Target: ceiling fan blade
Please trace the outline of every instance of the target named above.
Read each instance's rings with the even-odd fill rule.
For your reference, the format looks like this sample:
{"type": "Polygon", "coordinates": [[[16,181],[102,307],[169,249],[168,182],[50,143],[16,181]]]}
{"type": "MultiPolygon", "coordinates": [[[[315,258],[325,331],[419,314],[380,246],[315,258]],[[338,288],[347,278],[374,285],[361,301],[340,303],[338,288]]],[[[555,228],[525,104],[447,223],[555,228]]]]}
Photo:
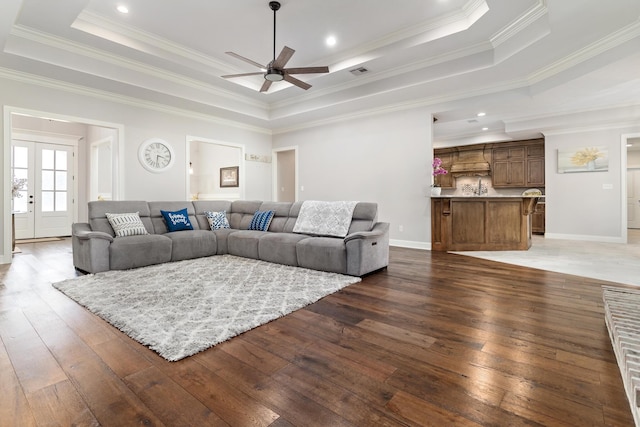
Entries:
{"type": "Polygon", "coordinates": [[[330,69],[326,66],[321,66],[319,67],[307,67],[291,68],[287,68],[283,70],[285,73],[292,74],[300,74],[323,73],[328,73],[330,69]]]}
{"type": "Polygon", "coordinates": [[[260,75],[264,75],[264,72],[261,71],[259,72],[246,73],[238,74],[226,75],[220,76],[223,78],[232,78],[249,76],[260,75]]]}
{"type": "Polygon", "coordinates": [[[284,80],[288,82],[305,90],[306,90],[312,87],[311,85],[298,79],[297,79],[286,73],[285,72],[284,79],[284,80]]]}
{"type": "Polygon", "coordinates": [[[261,88],[260,87],[260,92],[264,92],[268,91],[270,87],[273,82],[265,79],[265,80],[261,88]]]}
{"type": "Polygon", "coordinates": [[[225,53],[238,59],[253,65],[261,69],[265,69],[266,71],[266,67],[254,61],[237,54],[233,52],[225,52],[225,53]]]}
{"type": "Polygon", "coordinates": [[[272,65],[274,68],[278,69],[282,69],[291,58],[295,52],[296,51],[292,49],[286,46],[285,46],[280,53],[272,65]]]}

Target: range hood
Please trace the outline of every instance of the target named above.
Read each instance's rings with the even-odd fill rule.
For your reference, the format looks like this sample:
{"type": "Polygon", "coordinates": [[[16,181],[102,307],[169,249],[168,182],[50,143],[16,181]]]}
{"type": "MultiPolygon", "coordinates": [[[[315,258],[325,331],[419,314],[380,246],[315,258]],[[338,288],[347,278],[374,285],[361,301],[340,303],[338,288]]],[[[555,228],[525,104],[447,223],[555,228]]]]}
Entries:
{"type": "Polygon", "coordinates": [[[457,155],[450,169],[450,173],[455,177],[466,176],[489,176],[491,171],[490,164],[485,157],[485,145],[476,146],[459,147],[457,155]]]}

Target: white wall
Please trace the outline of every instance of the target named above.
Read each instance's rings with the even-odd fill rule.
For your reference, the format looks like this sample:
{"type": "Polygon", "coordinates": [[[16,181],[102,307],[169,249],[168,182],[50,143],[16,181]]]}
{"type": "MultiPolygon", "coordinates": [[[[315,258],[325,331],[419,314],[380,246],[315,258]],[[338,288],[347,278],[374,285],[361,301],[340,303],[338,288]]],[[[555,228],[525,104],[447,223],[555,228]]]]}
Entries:
{"type": "MultiPolygon", "coordinates": [[[[0,102],[3,106],[71,117],[80,122],[94,124],[114,124],[123,127],[124,131],[120,143],[120,164],[121,199],[138,200],[187,200],[185,180],[188,172],[186,145],[186,135],[193,135],[245,145],[245,152],[261,155],[271,155],[271,131],[246,127],[238,123],[231,123],[201,116],[194,117],[186,112],[165,109],[159,105],[139,104],[132,100],[101,94],[89,96],[71,91],[60,90],[52,84],[38,85],[0,78],[0,102]],[[137,154],[139,145],[151,136],[161,138],[169,142],[174,149],[177,159],[173,167],[165,173],[155,174],[147,171],[140,165],[137,154]]],[[[10,238],[11,222],[10,216],[9,157],[10,141],[3,141],[3,161],[0,167],[4,185],[4,197],[0,198],[0,210],[2,217],[2,226],[0,230],[0,241],[4,242],[0,255],[0,262],[11,262],[10,238]]],[[[266,200],[271,200],[271,166],[255,162],[245,162],[246,198],[266,200]]],[[[0,121],[6,140],[9,134],[3,114],[0,121]]],[[[82,158],[78,160],[80,165],[85,165],[88,161],[85,150],[82,158]]],[[[78,178],[86,182],[88,177],[85,173],[78,178]]],[[[87,208],[80,206],[79,213],[87,208]]]]}
{"type": "Polygon", "coordinates": [[[626,164],[622,165],[623,157],[622,152],[623,146],[622,135],[640,131],[640,127],[556,133],[545,135],[546,174],[545,178],[546,206],[546,237],[612,242],[624,242],[626,238],[626,225],[623,198],[626,186],[626,164]],[[607,172],[557,173],[557,149],[576,149],[594,146],[607,146],[609,158],[609,168],[607,172]]]}
{"type": "Polygon", "coordinates": [[[378,220],[391,223],[391,238],[395,244],[425,248],[430,247],[430,200],[427,196],[431,180],[432,138],[432,121],[430,111],[420,108],[349,120],[312,128],[274,135],[274,148],[298,146],[299,200],[352,200],[378,202],[378,220]]]}

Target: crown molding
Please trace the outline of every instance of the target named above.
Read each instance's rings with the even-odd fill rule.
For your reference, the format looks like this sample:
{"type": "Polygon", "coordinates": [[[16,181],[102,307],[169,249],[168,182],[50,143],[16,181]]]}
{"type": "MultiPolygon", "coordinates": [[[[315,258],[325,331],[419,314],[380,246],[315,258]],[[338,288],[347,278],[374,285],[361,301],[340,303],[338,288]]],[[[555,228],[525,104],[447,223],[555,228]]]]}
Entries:
{"type": "MultiPolygon", "coordinates": [[[[11,31],[11,36],[31,41],[49,48],[62,50],[70,53],[127,69],[134,72],[164,80],[180,86],[186,86],[221,98],[239,102],[254,108],[267,110],[268,104],[224,90],[219,89],[195,79],[189,78],[180,74],[168,72],[158,68],[114,54],[110,52],[93,48],[52,35],[41,32],[28,27],[17,25],[11,31]]],[[[107,78],[125,83],[129,82],[109,76],[107,78]]],[[[85,72],[82,68],[66,66],[80,72],[85,72]]],[[[10,52],[19,56],[21,52],[10,52]]]]}
{"type": "MultiPolygon", "coordinates": [[[[272,103],[271,108],[272,111],[282,108],[341,92],[367,84],[386,79],[396,77],[400,75],[434,66],[444,63],[479,54],[492,52],[492,46],[487,42],[482,42],[465,48],[449,52],[443,55],[432,57],[406,64],[384,72],[374,73],[368,76],[358,77],[357,80],[352,81],[332,86],[329,88],[319,89],[295,97],[272,103]]],[[[440,77],[436,77],[428,80],[433,81],[449,77],[450,75],[440,77]]],[[[367,96],[374,96],[379,93],[373,93],[367,96]]],[[[417,84],[427,83],[427,81],[422,81],[417,84]]]]}
{"type": "MultiPolygon", "coordinates": [[[[520,89],[527,86],[527,82],[523,80],[513,80],[496,85],[488,86],[469,91],[464,91],[433,97],[429,97],[418,99],[362,110],[349,114],[343,114],[313,121],[309,121],[299,125],[282,128],[273,129],[273,134],[282,134],[316,127],[384,114],[418,108],[424,108],[455,101],[511,90],[520,89]]],[[[368,97],[352,98],[343,102],[333,104],[333,106],[364,99],[368,97]]],[[[409,89],[420,84],[418,83],[393,90],[409,89]]],[[[380,95],[387,92],[379,92],[374,95],[380,95]]]]}
{"type": "Polygon", "coordinates": [[[176,57],[186,59],[204,65],[208,68],[238,71],[227,63],[220,61],[195,50],[159,37],[155,35],[121,23],[84,9],[78,16],[76,20],[72,23],[71,27],[136,50],[142,50],[140,46],[149,46],[155,50],[152,54],[157,55],[158,51],[164,53],[163,58],[177,63],[176,57]]]}
{"type": "Polygon", "coordinates": [[[585,47],[580,49],[560,60],[540,69],[534,73],[530,74],[527,79],[531,85],[542,81],[571,68],[585,61],[623,44],[640,36],[640,19],[628,25],[585,47]]]}
{"type": "Polygon", "coordinates": [[[554,136],[570,134],[591,132],[611,130],[615,130],[625,128],[639,128],[639,125],[637,121],[619,121],[617,122],[612,122],[600,125],[578,126],[573,127],[564,129],[556,130],[542,130],[543,135],[548,136],[554,136]]]}
{"type": "Polygon", "coordinates": [[[500,45],[510,39],[542,17],[548,14],[547,0],[538,0],[538,2],[515,20],[506,26],[491,37],[490,41],[494,48],[500,45]]]}
{"type": "Polygon", "coordinates": [[[317,61],[317,63],[329,63],[332,73],[364,63],[380,57],[385,49],[402,49],[426,43],[468,29],[490,9],[484,0],[471,0],[457,11],[429,21],[420,23],[391,33],[385,36],[343,51],[338,54],[325,57],[317,61]]]}
{"type": "Polygon", "coordinates": [[[204,121],[250,131],[263,134],[271,135],[272,131],[267,128],[249,125],[236,121],[217,117],[184,109],[169,106],[155,102],[142,100],[137,98],[120,95],[109,92],[48,78],[0,67],[0,78],[4,78],[9,80],[62,91],[79,95],[116,103],[155,111],[167,114],[204,121]]]}

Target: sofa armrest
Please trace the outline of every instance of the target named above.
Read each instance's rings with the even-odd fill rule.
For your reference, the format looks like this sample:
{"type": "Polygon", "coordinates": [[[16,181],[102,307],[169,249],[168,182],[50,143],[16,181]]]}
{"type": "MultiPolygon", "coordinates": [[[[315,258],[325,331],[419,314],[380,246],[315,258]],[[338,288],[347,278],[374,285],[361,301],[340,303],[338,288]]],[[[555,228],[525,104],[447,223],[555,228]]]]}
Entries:
{"type": "Polygon", "coordinates": [[[347,274],[355,276],[362,276],[368,273],[387,267],[389,260],[389,235],[390,223],[380,222],[375,224],[371,231],[363,232],[357,232],[346,236],[344,240],[347,252],[347,274]]]}
{"type": "Polygon", "coordinates": [[[74,223],[72,226],[72,246],[74,266],[78,269],[90,273],[95,273],[109,270],[110,260],[109,248],[114,239],[110,234],[91,230],[90,224],[84,223],[74,223]]]}
{"type": "Polygon", "coordinates": [[[377,239],[389,233],[389,223],[380,222],[375,224],[372,230],[368,231],[351,233],[344,238],[345,244],[350,241],[358,239],[377,239]]]}
{"type": "Polygon", "coordinates": [[[114,241],[114,237],[105,232],[95,231],[91,230],[89,224],[83,223],[77,223],[73,225],[72,236],[76,237],[81,240],[87,240],[95,238],[107,240],[109,243],[114,241]]]}

